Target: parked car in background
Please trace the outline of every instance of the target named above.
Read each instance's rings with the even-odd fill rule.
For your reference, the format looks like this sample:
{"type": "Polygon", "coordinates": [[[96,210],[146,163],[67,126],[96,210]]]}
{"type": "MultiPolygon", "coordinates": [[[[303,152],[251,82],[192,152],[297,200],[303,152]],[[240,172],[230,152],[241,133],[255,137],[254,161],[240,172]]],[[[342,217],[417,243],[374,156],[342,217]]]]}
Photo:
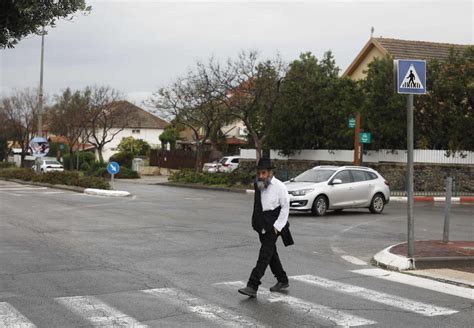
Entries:
{"type": "Polygon", "coordinates": [[[285,182],[290,198],[290,210],[299,211],[309,211],[318,216],[326,215],[327,210],[340,210],[348,208],[368,208],[371,213],[382,213],[384,206],[390,201],[390,194],[389,183],[376,171],[367,167],[355,166],[318,166],[306,171],[289,181],[285,182]]]}
{"type": "Polygon", "coordinates": [[[215,160],[215,161],[209,163],[205,163],[203,166],[203,172],[212,173],[216,173],[218,169],[218,164],[219,160],[215,160]]]}
{"type": "Polygon", "coordinates": [[[32,169],[36,171],[37,169],[37,165],[39,165],[39,171],[42,173],[49,172],[53,172],[57,171],[60,172],[64,171],[64,168],[62,164],[55,159],[43,158],[39,159],[37,158],[35,163],[32,167],[32,169]]]}
{"type": "Polygon", "coordinates": [[[219,160],[217,170],[218,168],[218,172],[223,172],[228,173],[232,172],[238,168],[239,164],[240,156],[226,156],[219,160]]]}

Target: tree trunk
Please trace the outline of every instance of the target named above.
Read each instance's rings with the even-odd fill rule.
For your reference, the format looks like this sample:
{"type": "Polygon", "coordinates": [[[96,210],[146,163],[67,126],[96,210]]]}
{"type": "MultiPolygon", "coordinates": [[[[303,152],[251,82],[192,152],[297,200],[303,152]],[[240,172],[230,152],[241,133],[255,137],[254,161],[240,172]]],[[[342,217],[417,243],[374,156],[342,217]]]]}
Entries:
{"type": "Polygon", "coordinates": [[[262,141],[260,140],[254,139],[256,150],[256,162],[258,165],[258,161],[261,159],[262,155],[262,141]]]}
{"type": "Polygon", "coordinates": [[[100,164],[101,163],[104,163],[104,161],[102,153],[102,147],[98,147],[97,150],[98,155],[99,159],[100,164]]]}
{"type": "Polygon", "coordinates": [[[196,159],[195,168],[195,172],[198,173],[201,171],[202,167],[202,145],[199,141],[196,145],[196,159]]]}

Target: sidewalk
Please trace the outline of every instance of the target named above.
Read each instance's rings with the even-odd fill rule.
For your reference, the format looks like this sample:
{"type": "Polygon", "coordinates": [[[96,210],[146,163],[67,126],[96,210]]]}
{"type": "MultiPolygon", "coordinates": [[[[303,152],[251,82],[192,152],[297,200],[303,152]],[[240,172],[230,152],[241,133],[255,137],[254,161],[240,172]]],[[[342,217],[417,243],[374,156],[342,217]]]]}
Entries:
{"type": "Polygon", "coordinates": [[[414,241],[414,255],[411,259],[407,257],[407,243],[403,243],[391,246],[377,253],[373,258],[373,262],[377,265],[391,270],[400,271],[411,274],[454,284],[463,285],[474,288],[474,241],[454,241],[446,243],[434,240],[428,241],[414,241]]]}

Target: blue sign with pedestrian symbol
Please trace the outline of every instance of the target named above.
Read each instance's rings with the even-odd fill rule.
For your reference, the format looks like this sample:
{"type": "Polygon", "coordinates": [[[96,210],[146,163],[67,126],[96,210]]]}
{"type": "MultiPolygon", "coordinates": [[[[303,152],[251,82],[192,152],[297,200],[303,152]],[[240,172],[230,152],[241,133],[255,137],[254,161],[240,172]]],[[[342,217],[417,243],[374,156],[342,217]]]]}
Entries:
{"type": "Polygon", "coordinates": [[[107,166],[107,169],[108,173],[113,174],[111,175],[118,174],[120,170],[120,167],[118,163],[114,162],[110,162],[107,166]]]}
{"type": "Polygon", "coordinates": [[[396,60],[395,63],[397,71],[397,92],[400,94],[426,94],[426,61],[422,60],[396,60]]]}

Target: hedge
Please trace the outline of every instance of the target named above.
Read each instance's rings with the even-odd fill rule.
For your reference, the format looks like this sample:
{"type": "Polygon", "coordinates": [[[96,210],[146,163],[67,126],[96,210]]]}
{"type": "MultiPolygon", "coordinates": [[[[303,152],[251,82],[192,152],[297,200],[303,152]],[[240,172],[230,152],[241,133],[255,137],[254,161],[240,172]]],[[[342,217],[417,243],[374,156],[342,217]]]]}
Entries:
{"type": "Polygon", "coordinates": [[[209,185],[220,186],[230,186],[243,187],[248,188],[252,186],[253,177],[248,173],[237,170],[231,173],[206,173],[202,172],[197,174],[194,170],[189,169],[185,169],[174,173],[169,177],[169,181],[174,182],[188,183],[209,185]]]}
{"type": "Polygon", "coordinates": [[[110,184],[106,179],[88,176],[83,176],[77,172],[63,171],[65,172],[50,172],[39,174],[30,169],[20,168],[0,169],[0,177],[28,181],[44,183],[65,185],[82,187],[85,188],[110,189],[110,184]]]}
{"type": "Polygon", "coordinates": [[[0,169],[9,168],[11,168],[16,167],[15,163],[9,162],[2,162],[4,161],[0,162],[0,169]]]}

